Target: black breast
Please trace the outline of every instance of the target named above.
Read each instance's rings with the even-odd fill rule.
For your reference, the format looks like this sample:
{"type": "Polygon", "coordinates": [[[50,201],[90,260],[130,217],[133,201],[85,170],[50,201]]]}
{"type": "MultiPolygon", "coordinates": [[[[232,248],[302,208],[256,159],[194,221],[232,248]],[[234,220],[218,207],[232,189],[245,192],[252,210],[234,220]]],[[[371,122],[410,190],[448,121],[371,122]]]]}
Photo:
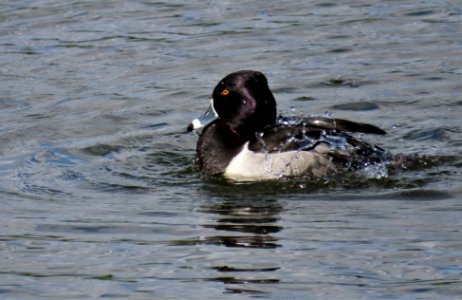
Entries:
{"type": "Polygon", "coordinates": [[[224,173],[229,163],[242,149],[245,142],[238,133],[231,129],[227,124],[220,120],[218,120],[205,127],[198,141],[197,148],[197,153],[201,170],[205,175],[216,175],[224,173]]]}

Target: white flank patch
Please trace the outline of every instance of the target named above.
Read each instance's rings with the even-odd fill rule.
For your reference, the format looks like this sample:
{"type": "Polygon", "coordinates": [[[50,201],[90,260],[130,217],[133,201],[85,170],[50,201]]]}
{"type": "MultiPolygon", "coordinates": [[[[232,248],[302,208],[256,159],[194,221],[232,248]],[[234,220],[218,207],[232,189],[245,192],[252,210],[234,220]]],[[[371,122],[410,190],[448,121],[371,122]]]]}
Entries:
{"type": "Polygon", "coordinates": [[[328,150],[326,145],[320,145],[311,151],[292,151],[276,153],[256,153],[248,150],[248,141],[244,146],[242,151],[235,157],[231,161],[227,167],[224,174],[228,178],[236,180],[261,180],[276,179],[287,176],[298,176],[308,172],[314,177],[320,177],[324,176],[335,167],[329,159],[326,154],[328,150]]]}

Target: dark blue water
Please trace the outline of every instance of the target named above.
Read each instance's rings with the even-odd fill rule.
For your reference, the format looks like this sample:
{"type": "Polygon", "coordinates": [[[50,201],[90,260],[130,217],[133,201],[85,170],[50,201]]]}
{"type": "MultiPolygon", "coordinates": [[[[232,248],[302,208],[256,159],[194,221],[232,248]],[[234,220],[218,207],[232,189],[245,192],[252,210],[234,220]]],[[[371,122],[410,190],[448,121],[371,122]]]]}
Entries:
{"type": "Polygon", "coordinates": [[[461,116],[462,93],[462,10],[459,1],[356,1],[343,4],[332,1],[191,1],[187,2],[113,1],[14,1],[1,1],[0,7],[0,299],[250,299],[458,299],[462,293],[462,160],[461,116]],[[240,69],[256,69],[265,73],[283,114],[324,114],[378,125],[390,133],[383,137],[362,137],[395,153],[422,155],[421,164],[407,169],[389,170],[386,177],[376,178],[362,174],[317,181],[298,180],[237,184],[218,178],[202,178],[194,161],[197,134],[185,134],[186,124],[206,109],[212,89],[221,77],[240,69]]]}

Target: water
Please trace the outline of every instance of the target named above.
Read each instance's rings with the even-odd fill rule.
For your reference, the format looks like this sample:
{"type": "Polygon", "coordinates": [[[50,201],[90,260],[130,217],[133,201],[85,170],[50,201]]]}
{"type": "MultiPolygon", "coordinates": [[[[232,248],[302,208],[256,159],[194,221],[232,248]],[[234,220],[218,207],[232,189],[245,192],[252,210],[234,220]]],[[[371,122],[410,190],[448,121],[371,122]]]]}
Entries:
{"type": "Polygon", "coordinates": [[[453,299],[462,295],[462,178],[461,99],[462,12],[459,1],[356,1],[344,4],[333,1],[190,1],[186,2],[114,1],[12,1],[0,3],[0,283],[1,299],[84,299],[107,298],[154,299],[333,299],[453,299]],[[196,135],[184,133],[187,123],[205,110],[215,83],[229,72],[249,68],[265,72],[277,99],[279,112],[327,115],[376,124],[389,132],[385,137],[363,136],[394,153],[426,155],[421,167],[391,170],[386,178],[368,178],[358,174],[327,181],[282,180],[277,182],[234,184],[221,179],[202,178],[194,162],[196,135]]]}

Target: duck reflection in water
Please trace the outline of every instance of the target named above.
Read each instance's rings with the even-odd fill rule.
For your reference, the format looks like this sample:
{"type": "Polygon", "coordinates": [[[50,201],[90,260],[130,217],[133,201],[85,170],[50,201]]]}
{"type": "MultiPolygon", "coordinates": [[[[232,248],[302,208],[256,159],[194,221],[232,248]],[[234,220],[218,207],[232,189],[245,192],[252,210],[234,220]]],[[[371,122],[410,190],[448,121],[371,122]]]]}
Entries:
{"type": "Polygon", "coordinates": [[[279,214],[283,209],[276,200],[254,201],[246,201],[236,200],[230,200],[216,204],[206,204],[201,207],[201,211],[218,215],[216,220],[216,224],[205,224],[204,227],[209,228],[213,228],[221,232],[231,232],[240,234],[221,235],[205,237],[206,243],[224,245],[228,247],[270,248],[274,248],[279,247],[278,238],[272,235],[282,230],[282,227],[278,224],[279,218],[279,214]]]}
{"type": "MultiPolygon", "coordinates": [[[[278,241],[278,238],[274,235],[284,229],[279,223],[280,219],[280,214],[284,208],[279,204],[277,200],[259,200],[255,199],[245,200],[239,197],[232,197],[217,203],[210,203],[204,204],[199,208],[202,212],[216,215],[216,223],[201,225],[207,228],[211,228],[223,234],[203,237],[203,242],[214,245],[221,245],[227,247],[235,247],[251,249],[273,249],[281,246],[278,241]]],[[[256,286],[278,283],[281,282],[274,272],[280,269],[280,266],[272,261],[255,263],[251,260],[246,262],[245,257],[237,266],[231,257],[229,261],[222,261],[221,264],[212,266],[221,275],[212,278],[208,278],[209,281],[218,281],[228,285],[226,289],[228,293],[249,294],[256,294],[265,293],[256,286]]]]}

